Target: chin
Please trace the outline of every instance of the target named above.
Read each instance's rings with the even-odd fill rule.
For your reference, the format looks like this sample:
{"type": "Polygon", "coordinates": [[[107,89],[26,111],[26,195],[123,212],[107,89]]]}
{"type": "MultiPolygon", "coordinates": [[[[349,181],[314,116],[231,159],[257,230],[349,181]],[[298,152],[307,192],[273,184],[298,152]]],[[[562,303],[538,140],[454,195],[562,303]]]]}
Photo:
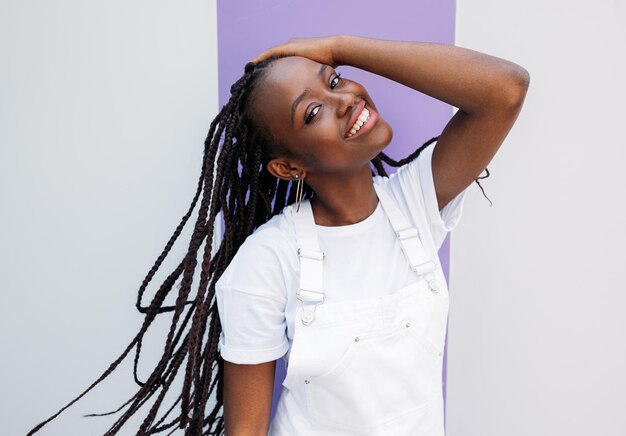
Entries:
{"type": "Polygon", "coordinates": [[[384,122],[384,127],[387,127],[384,129],[380,129],[384,131],[379,135],[382,137],[380,150],[379,152],[385,149],[391,142],[393,138],[393,129],[388,123],[384,122]]]}

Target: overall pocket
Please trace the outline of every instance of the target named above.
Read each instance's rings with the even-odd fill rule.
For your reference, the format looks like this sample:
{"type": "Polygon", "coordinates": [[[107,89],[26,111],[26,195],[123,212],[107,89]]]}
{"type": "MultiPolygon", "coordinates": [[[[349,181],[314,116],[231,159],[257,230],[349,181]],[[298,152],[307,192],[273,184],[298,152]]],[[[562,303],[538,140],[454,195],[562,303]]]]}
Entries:
{"type": "Polygon", "coordinates": [[[437,390],[441,388],[441,361],[440,350],[427,339],[413,320],[405,319],[389,329],[377,331],[355,336],[344,354],[332,368],[319,376],[309,377],[305,383],[308,410],[310,418],[322,425],[353,430],[366,434],[399,419],[408,414],[416,413],[425,408],[437,397],[437,390]]]}

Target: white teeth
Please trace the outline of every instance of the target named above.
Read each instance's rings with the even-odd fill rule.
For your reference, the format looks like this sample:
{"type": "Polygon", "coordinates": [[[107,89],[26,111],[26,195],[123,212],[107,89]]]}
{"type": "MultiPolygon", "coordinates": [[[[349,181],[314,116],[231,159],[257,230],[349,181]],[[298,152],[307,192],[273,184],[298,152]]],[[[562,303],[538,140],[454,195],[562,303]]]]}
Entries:
{"type": "Polygon", "coordinates": [[[348,135],[348,138],[352,136],[369,120],[370,116],[370,115],[369,111],[365,108],[363,110],[352,127],[348,135]]]}

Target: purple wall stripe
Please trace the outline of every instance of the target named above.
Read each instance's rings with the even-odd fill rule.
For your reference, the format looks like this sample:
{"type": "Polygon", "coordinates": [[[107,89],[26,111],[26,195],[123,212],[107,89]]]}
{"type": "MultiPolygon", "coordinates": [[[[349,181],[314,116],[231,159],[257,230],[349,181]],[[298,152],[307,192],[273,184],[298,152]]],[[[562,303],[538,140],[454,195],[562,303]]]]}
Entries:
{"type": "MultiPolygon", "coordinates": [[[[391,4],[372,0],[363,0],[357,4],[350,2],[309,2],[293,0],[218,0],[218,67],[220,108],[228,101],[230,86],[242,75],[244,64],[265,49],[294,37],[311,37],[342,34],[349,34],[380,39],[421,41],[453,44],[455,28],[455,0],[399,0],[391,4]]],[[[394,129],[393,141],[385,151],[395,159],[403,158],[427,140],[441,132],[452,115],[452,108],[448,105],[384,78],[347,66],[338,66],[338,70],[346,77],[364,84],[382,114],[394,129]]],[[[279,359],[277,366],[272,412],[273,416],[285,373],[283,362],[279,359]]],[[[445,273],[447,278],[449,263],[449,242],[447,238],[439,253],[445,273]]],[[[447,353],[444,358],[443,384],[445,397],[447,353]]]]}

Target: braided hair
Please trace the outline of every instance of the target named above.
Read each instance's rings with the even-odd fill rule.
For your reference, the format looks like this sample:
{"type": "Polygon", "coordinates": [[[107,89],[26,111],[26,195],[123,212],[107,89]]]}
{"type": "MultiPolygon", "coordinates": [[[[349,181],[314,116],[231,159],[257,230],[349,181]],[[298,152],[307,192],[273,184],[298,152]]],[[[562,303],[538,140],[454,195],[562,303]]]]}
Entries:
{"type": "MultiPolygon", "coordinates": [[[[205,142],[201,173],[191,205],[144,279],[138,291],[136,309],[145,316],[141,328],[118,358],[83,392],[56,413],[30,430],[28,435],[34,434],[110,375],[135,348],[133,372],[137,390],[123,405],[110,412],[84,416],[101,416],[114,414],[125,409],[104,436],[113,435],[156,393],[156,398],[136,434],[142,436],[170,430],[169,435],[181,427],[188,436],[224,435],[223,398],[223,361],[217,349],[221,328],[215,295],[215,285],[243,242],[258,227],[280,212],[286,205],[296,202],[296,183],[276,178],[267,171],[266,163],[276,156],[291,156],[290,151],[273,136],[251,111],[254,90],[260,87],[269,68],[279,56],[274,56],[256,64],[246,63],[243,76],[231,86],[231,97],[212,122],[205,142]],[[161,357],[145,382],[138,379],[137,370],[144,336],[157,316],[168,312],[174,313],[161,357]],[[163,282],[148,305],[142,303],[144,292],[168,254],[196,207],[202,194],[199,210],[186,255],[163,282]],[[173,381],[182,369],[185,358],[183,388],[175,401],[157,418],[165,396],[173,381]],[[223,217],[225,232],[216,252],[212,254],[215,223],[220,211],[223,217]],[[192,282],[197,265],[198,252],[203,245],[200,278],[195,295],[190,297],[192,282]],[[178,293],[174,306],[164,305],[164,301],[180,278],[178,293]],[[209,413],[205,414],[209,397],[215,394],[215,403],[209,413]],[[169,417],[178,404],[179,416],[169,417]]],[[[371,160],[373,175],[388,176],[382,162],[394,167],[399,167],[413,160],[429,145],[439,138],[433,137],[404,159],[396,161],[382,152],[371,160]]],[[[303,200],[315,194],[305,182],[303,189],[303,200]]]]}

